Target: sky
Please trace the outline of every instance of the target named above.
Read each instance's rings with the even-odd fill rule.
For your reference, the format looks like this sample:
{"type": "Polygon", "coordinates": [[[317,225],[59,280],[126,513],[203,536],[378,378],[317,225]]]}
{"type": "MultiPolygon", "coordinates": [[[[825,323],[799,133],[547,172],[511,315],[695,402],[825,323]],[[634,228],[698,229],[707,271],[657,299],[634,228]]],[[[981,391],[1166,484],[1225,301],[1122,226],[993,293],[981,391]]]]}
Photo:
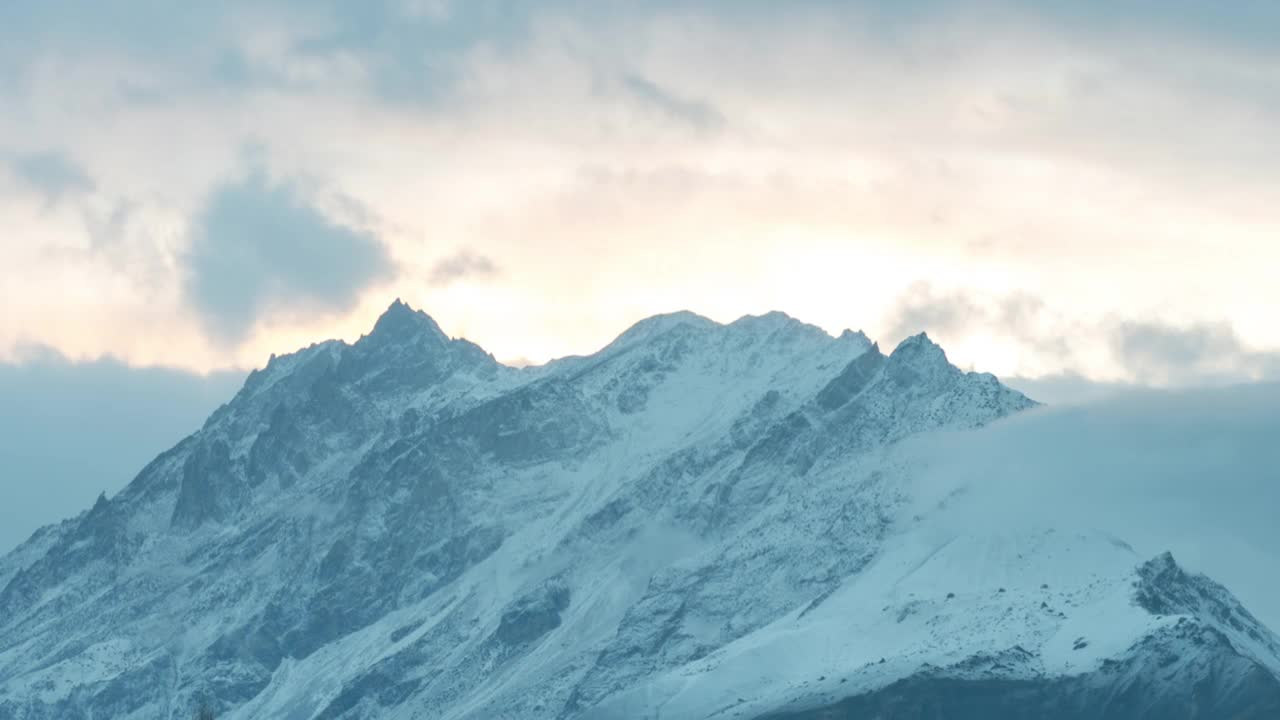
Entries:
{"type": "Polygon", "coordinates": [[[23,427],[34,406],[61,408],[78,422],[54,422],[44,445],[0,443],[0,489],[13,498],[25,482],[67,489],[63,505],[15,514],[60,517],[125,483],[144,460],[190,431],[265,359],[331,336],[355,340],[396,296],[430,313],[448,333],[472,339],[508,363],[535,363],[599,348],[639,318],[685,308],[722,321],[776,309],[830,330],[861,329],[885,346],[925,329],[960,366],[997,373],[1041,399],[1069,402],[1119,388],[1215,386],[1280,377],[1277,268],[1280,249],[1280,6],[1270,0],[1141,2],[847,1],[398,0],[165,3],[118,0],[22,0],[0,4],[0,384],[0,427],[23,427]],[[103,441],[96,429],[122,417],[155,433],[119,438],[119,461],[98,471],[55,463],[103,441]]]}

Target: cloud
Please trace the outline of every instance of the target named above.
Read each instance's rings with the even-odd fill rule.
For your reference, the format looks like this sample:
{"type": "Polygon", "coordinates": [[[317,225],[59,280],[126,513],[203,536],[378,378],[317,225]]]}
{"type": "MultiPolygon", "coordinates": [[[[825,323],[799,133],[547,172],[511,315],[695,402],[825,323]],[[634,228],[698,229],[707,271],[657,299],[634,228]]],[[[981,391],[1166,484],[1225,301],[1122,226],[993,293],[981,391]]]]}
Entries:
{"type": "Polygon", "coordinates": [[[72,362],[51,348],[25,347],[16,363],[0,363],[0,454],[5,459],[0,484],[0,554],[19,542],[40,526],[68,518],[91,504],[99,492],[113,493],[123,487],[153,457],[200,427],[205,417],[221,403],[230,399],[243,380],[244,372],[226,371],[203,375],[162,368],[132,368],[110,357],[88,362],[72,362]]]}
{"type": "Polygon", "coordinates": [[[1183,384],[1191,382],[1225,382],[1280,378],[1280,353],[1252,351],[1246,348],[1234,328],[1227,322],[1200,323],[1181,327],[1155,322],[1122,321],[1111,332],[1112,349],[1120,363],[1146,384],[1183,384]]]}
{"type": "Polygon", "coordinates": [[[358,79],[383,102],[428,104],[438,99],[457,78],[452,60],[474,46],[499,40],[514,43],[528,31],[535,11],[524,4],[495,0],[459,3],[448,0],[374,0],[354,4],[340,0],[230,0],[216,5],[180,4],[145,6],[125,0],[51,0],[37,4],[0,4],[0,61],[0,81],[7,72],[21,82],[23,70],[54,50],[63,55],[87,54],[136,60],[143,67],[169,70],[149,74],[143,83],[129,77],[114,77],[109,90],[120,98],[143,103],[181,100],[198,91],[230,92],[332,90],[337,84],[358,79]]]}
{"type": "Polygon", "coordinates": [[[977,431],[917,438],[899,449],[905,461],[919,470],[910,472],[921,512],[935,512],[931,524],[945,530],[1012,533],[1053,527],[1062,532],[1099,531],[1124,540],[1146,557],[1170,550],[1179,561],[1222,582],[1272,628],[1280,624],[1280,576],[1268,570],[1280,564],[1280,528],[1273,517],[1279,504],[1280,430],[1280,385],[1260,383],[1241,386],[1173,391],[1134,390],[1080,407],[1039,409],[977,431]]]}
{"type": "Polygon", "coordinates": [[[674,94],[639,74],[630,73],[623,75],[622,84],[630,95],[667,116],[687,124],[694,129],[701,131],[711,131],[719,129],[726,124],[725,116],[712,105],[704,101],[687,99],[674,94]]]}
{"type": "Polygon", "coordinates": [[[1037,377],[1022,377],[1016,376],[1000,378],[1003,383],[1039,402],[1054,406],[1071,406],[1095,403],[1120,394],[1137,390],[1139,386],[1124,382],[1095,380],[1074,372],[1069,371],[1037,377]]]}
{"type": "Polygon", "coordinates": [[[967,290],[954,289],[940,290],[925,281],[913,285],[897,299],[887,318],[885,339],[892,343],[920,332],[928,332],[945,340],[977,332],[991,333],[1011,338],[1035,352],[1069,358],[1072,352],[1065,337],[1058,333],[1045,331],[1059,322],[1042,299],[1025,292],[1016,292],[1001,296],[987,296],[967,290]]]}
{"type": "MultiPolygon", "coordinates": [[[[1095,322],[1112,308],[1131,308],[1137,319],[1226,316],[1249,344],[1280,346],[1280,333],[1265,314],[1280,221],[1279,145],[1270,141],[1280,110],[1275,43],[1231,43],[1232,24],[1259,31],[1277,11],[1252,4],[1211,13],[1182,0],[1166,14],[1137,3],[903,2],[604,2],[269,0],[145,7],[122,0],[0,4],[0,130],[30,148],[59,147],[96,182],[91,229],[104,251],[70,271],[62,255],[91,244],[68,202],[56,213],[0,206],[0,219],[28,248],[0,247],[0,266],[24,268],[0,279],[0,350],[32,337],[80,354],[112,349],[135,362],[167,359],[197,368],[247,362],[297,339],[359,333],[365,308],[317,315],[306,328],[273,321],[232,349],[225,344],[272,311],[259,294],[214,302],[221,345],[167,341],[194,299],[183,251],[204,200],[237,169],[237,149],[256,140],[271,157],[273,177],[307,178],[358,201],[398,263],[393,294],[415,297],[503,356],[547,357],[595,348],[621,326],[662,308],[689,307],[722,318],[779,308],[832,329],[868,326],[915,280],[972,291],[988,336],[951,352],[959,361],[998,372],[1051,373],[1070,367],[1094,377],[1120,377],[1110,360],[1110,329],[1095,322]],[[421,239],[500,260],[503,272],[478,292],[433,281],[437,256],[421,239]],[[1022,304],[1035,346],[999,348],[993,365],[990,342],[1019,309],[995,306],[1021,289],[1065,318],[1022,304]],[[133,328],[92,337],[50,320],[50,307],[85,326],[133,328]],[[140,266],[156,283],[127,288],[120,275],[140,266]],[[69,283],[84,292],[52,298],[30,290],[69,283]]],[[[327,203],[319,210],[329,219],[349,217],[327,203]]]]}
{"type": "Polygon", "coordinates": [[[260,170],[253,171],[245,180],[217,188],[196,220],[190,246],[184,259],[187,276],[187,297],[213,338],[231,345],[245,338],[259,321],[283,315],[306,313],[337,313],[352,309],[364,289],[391,277],[395,268],[386,248],[374,235],[333,221],[308,201],[294,183],[271,183],[260,170]]]}
{"type": "Polygon", "coordinates": [[[52,204],[68,195],[92,191],[95,185],[84,169],[63,153],[52,151],[18,154],[10,157],[9,164],[13,172],[18,178],[41,194],[47,204],[52,204]]]}
{"type": "Polygon", "coordinates": [[[463,279],[480,276],[492,276],[498,272],[498,267],[489,257],[463,250],[440,260],[432,267],[428,277],[431,284],[438,286],[444,286],[463,279]]]}
{"type": "Polygon", "coordinates": [[[1231,323],[1223,321],[1173,325],[1158,320],[1126,318],[1113,316],[1091,321],[1069,319],[1067,313],[1024,291],[994,296],[966,289],[939,290],[926,283],[918,283],[901,295],[888,314],[886,340],[893,342],[923,330],[932,333],[948,345],[981,336],[986,342],[1003,341],[1013,344],[1025,358],[1058,369],[1039,377],[1015,377],[1013,381],[1042,401],[1074,403],[1104,397],[1134,386],[1192,386],[1226,384],[1280,378],[1280,352],[1248,349],[1231,323]],[[1086,340],[1101,341],[1094,354],[1102,354],[1123,378],[1106,381],[1091,380],[1072,368],[1086,340]]]}
{"type": "Polygon", "coordinates": [[[887,321],[885,338],[890,344],[923,331],[942,336],[958,332],[965,332],[989,321],[989,310],[979,306],[969,294],[957,291],[939,292],[928,283],[917,283],[900,296],[887,321]]]}

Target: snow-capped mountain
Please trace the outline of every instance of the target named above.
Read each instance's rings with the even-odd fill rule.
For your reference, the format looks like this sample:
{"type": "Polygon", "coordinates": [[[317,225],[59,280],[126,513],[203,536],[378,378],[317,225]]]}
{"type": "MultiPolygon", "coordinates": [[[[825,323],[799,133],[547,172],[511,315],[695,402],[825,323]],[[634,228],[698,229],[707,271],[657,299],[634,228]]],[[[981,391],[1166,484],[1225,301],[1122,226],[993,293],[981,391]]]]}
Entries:
{"type": "Polygon", "coordinates": [[[899,441],[928,431],[973,429],[1035,406],[990,375],[962,372],[923,334],[885,354],[859,332],[835,336],[777,313],[720,324],[687,312],[649,318],[596,354],[524,369],[505,367],[473,343],[447,337],[429,317],[396,301],[358,343],[326,342],[271,361],[195,433],[148,465],[127,488],[71,520],[44,529],[0,562],[0,718],[186,718],[202,702],[225,718],[521,718],[1205,718],[1280,718],[1280,641],[1219,585],[1181,569],[1171,557],[1141,558],[1119,538],[1067,528],[965,528],[934,523],[933,505],[912,496],[914,463],[899,441]]]}

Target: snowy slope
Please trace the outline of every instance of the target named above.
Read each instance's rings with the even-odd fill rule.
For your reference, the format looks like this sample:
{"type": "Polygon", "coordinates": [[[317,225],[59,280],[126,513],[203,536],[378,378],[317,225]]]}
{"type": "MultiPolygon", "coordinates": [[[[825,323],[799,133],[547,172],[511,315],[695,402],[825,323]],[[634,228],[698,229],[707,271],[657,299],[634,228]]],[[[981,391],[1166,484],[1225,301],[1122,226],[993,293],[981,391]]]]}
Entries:
{"type": "Polygon", "coordinates": [[[1224,640],[1199,644],[1181,679],[1208,672],[1248,679],[1214,686],[1216,695],[1265,697],[1280,664],[1280,644],[1224,590],[1162,558],[1147,563],[1119,540],[1069,529],[959,532],[934,520],[949,496],[916,497],[918,466],[900,441],[936,430],[964,432],[1034,406],[989,375],[962,372],[923,334],[885,355],[860,332],[833,336],[776,312],[723,325],[687,312],[643,320],[598,353],[525,369],[506,368],[474,344],[445,336],[431,318],[396,301],[358,343],[326,342],[271,361],[197,432],[152,462],[125,490],[73,519],[40,532],[0,564],[0,718],[179,718],[204,701],[229,718],[746,718],[819,709],[923,678],[987,678],[1048,684],[1126,670],[1148,680],[1148,661],[1198,628],[1224,640]]]}
{"type": "MultiPolygon", "coordinates": [[[[1198,628],[1223,635],[1253,666],[1275,674],[1279,645],[1255,623],[1221,588],[1182,573],[1168,555],[1143,563],[1125,544],[1112,538],[1049,532],[1043,534],[936,537],[925,531],[891,539],[880,557],[816,608],[797,609],[754,634],[721,649],[705,659],[654,678],[601,704],[592,716],[603,718],[675,718],[750,717],[831,705],[842,698],[870,693],[905,679],[925,675],[974,680],[1044,681],[1093,674],[1127,656],[1145,640],[1198,628]],[[1192,586],[1193,603],[1144,603],[1144,598],[1170,591],[1177,596],[1192,586]]],[[[1196,648],[1176,642],[1180,663],[1194,660],[1196,648]]]]}

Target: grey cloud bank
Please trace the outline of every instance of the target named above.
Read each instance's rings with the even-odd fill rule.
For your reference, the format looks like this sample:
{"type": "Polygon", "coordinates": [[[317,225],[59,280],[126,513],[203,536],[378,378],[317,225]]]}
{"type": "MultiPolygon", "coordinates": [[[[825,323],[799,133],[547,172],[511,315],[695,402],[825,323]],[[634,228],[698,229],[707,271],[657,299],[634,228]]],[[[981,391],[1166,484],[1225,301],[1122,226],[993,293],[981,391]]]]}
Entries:
{"type": "Polygon", "coordinates": [[[49,349],[29,348],[23,355],[21,364],[0,364],[0,498],[0,553],[10,549],[39,527],[73,515],[90,506],[98,493],[115,494],[153,457],[200,427],[205,417],[234,394],[245,374],[229,370],[204,376],[163,368],[131,368],[109,357],[91,362],[73,362],[49,349]]]}
{"type": "Polygon", "coordinates": [[[1038,525],[1099,530],[1127,539],[1141,553],[1154,554],[1168,550],[1192,568],[1211,569],[1271,626],[1280,622],[1280,577],[1257,570],[1273,565],[1280,539],[1274,515],[1280,501],[1280,415],[1280,384],[1247,385],[1177,391],[1129,390],[1079,407],[1043,408],[976,432],[941,435],[910,442],[900,451],[926,468],[920,475],[921,496],[945,507],[952,530],[999,527],[1010,531],[1038,525]]]}
{"type": "Polygon", "coordinates": [[[275,316],[309,312],[332,313],[350,309],[363,289],[392,275],[394,266],[385,247],[373,234],[336,223],[310,204],[293,184],[270,182],[261,172],[254,172],[244,181],[223,186],[216,191],[198,220],[186,258],[189,299],[213,337],[232,344],[244,338],[260,320],[275,316]]]}

